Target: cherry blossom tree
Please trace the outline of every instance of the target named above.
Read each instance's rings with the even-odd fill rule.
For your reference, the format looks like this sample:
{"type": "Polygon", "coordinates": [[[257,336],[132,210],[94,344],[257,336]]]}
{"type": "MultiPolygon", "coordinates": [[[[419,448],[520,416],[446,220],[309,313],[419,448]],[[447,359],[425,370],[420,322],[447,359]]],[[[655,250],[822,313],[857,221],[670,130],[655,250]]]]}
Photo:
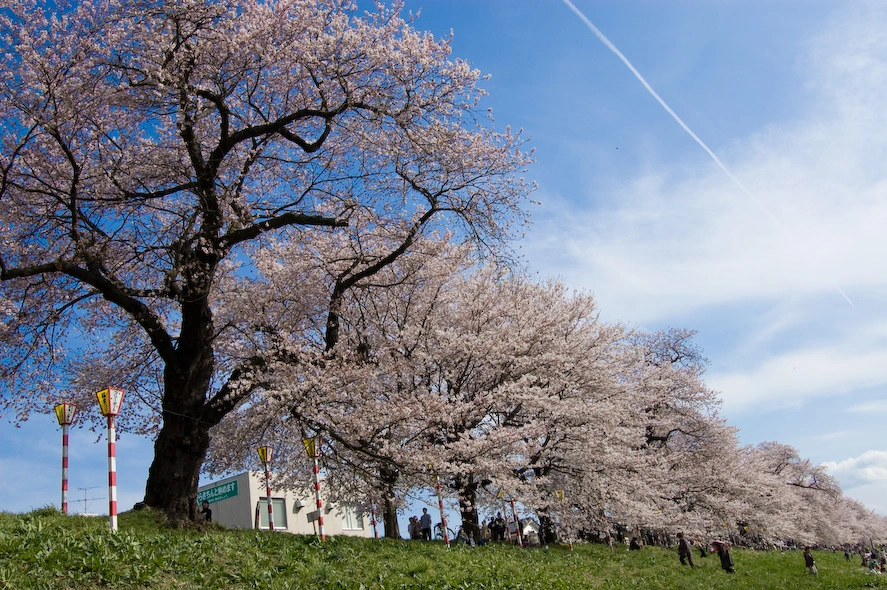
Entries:
{"type": "Polygon", "coordinates": [[[744,499],[747,505],[740,515],[740,520],[746,523],[750,532],[759,534],[766,539],[788,539],[805,544],[833,544],[843,535],[827,523],[834,517],[834,510],[841,498],[841,491],[836,481],[826,473],[824,468],[800,457],[798,451],[791,446],[775,442],[767,442],[743,449],[745,457],[742,462],[745,479],[749,482],[744,499]]]}
{"type": "Polygon", "coordinates": [[[722,466],[730,457],[736,446],[735,431],[717,414],[720,403],[717,393],[705,384],[703,376],[707,362],[692,339],[693,331],[675,328],[654,333],[636,332],[630,336],[629,343],[636,356],[636,361],[629,366],[626,378],[634,403],[632,414],[644,430],[641,450],[646,459],[647,487],[652,497],[644,498],[644,504],[652,508],[644,524],[651,527],[662,527],[664,523],[681,524],[688,532],[699,533],[723,497],[725,472],[722,466]]]}
{"type": "Polygon", "coordinates": [[[882,545],[887,538],[887,517],[880,516],[857,501],[843,496],[840,501],[834,517],[834,521],[843,525],[844,529],[844,535],[838,542],[846,547],[861,546],[870,546],[875,541],[882,545]]]}
{"type": "Polygon", "coordinates": [[[739,448],[735,430],[718,415],[718,397],[702,380],[704,361],[687,330],[626,334],[621,326],[599,322],[593,297],[570,291],[558,282],[536,283],[513,271],[476,264],[476,253],[449,240],[418,239],[409,253],[344,292],[336,316],[340,336],[332,348],[327,347],[328,308],[321,304],[344,270],[354,265],[354,241],[334,232],[255,251],[254,282],[222,281],[223,310],[248,305],[264,311],[223,317],[243,336],[226,357],[264,355],[269,366],[263,386],[215,428],[209,469],[216,474],[255,462],[254,446],[271,441],[279,451],[280,481],[292,487],[305,486],[311,474],[301,443],[302,436],[319,434],[324,442],[322,463],[333,501],[382,502],[387,536],[399,537],[396,512],[409,494],[432,485],[438,475],[448,494],[457,497],[465,526],[476,524],[479,509],[496,510],[510,498],[535,511],[550,533],[555,521],[574,530],[606,530],[614,525],[706,536],[736,535],[750,544],[785,539],[821,544],[856,538],[879,527],[846,506],[833,479],[790,447],[774,443],[739,448]]]}
{"type": "MultiPolygon", "coordinates": [[[[353,487],[376,488],[375,496],[388,500],[412,488],[432,485],[436,477],[459,498],[465,526],[477,525],[479,495],[492,505],[500,489],[524,503],[552,493],[536,461],[574,426],[589,429],[590,421],[601,425],[608,413],[618,414],[606,399],[605,386],[615,387],[616,372],[607,370],[611,346],[623,336],[621,328],[600,323],[591,296],[571,293],[559,282],[536,284],[525,277],[493,266],[467,270],[474,257],[464,249],[423,241],[412,252],[348,293],[339,312],[341,337],[334,349],[327,349],[319,339],[306,338],[296,313],[288,326],[276,325],[273,333],[293,335],[289,345],[305,360],[307,348],[324,360],[297,369],[291,362],[273,372],[280,378],[253,396],[250,403],[228,416],[215,433],[231,433],[216,437],[209,468],[215,472],[235,468],[251,458],[250,448],[262,437],[275,437],[288,450],[285,472],[297,486],[306,474],[296,440],[306,432],[321,434],[325,441],[324,471],[340,493],[361,493],[353,487]],[[242,440],[238,453],[232,453],[231,438],[242,440]]],[[[256,265],[267,273],[271,293],[281,283],[310,284],[309,274],[284,261],[306,259],[288,252],[278,265],[256,265]]],[[[323,262],[324,269],[333,269],[347,257],[342,252],[323,262]]],[[[248,296],[253,305],[274,306],[259,292],[248,296]]],[[[388,502],[386,523],[396,519],[388,502]]],[[[337,251],[329,246],[317,250],[324,255],[337,251]]],[[[329,270],[327,281],[335,280],[338,271],[329,270]]]]}
{"type": "Polygon", "coordinates": [[[244,298],[265,250],[341,232],[340,248],[350,253],[330,281],[288,286],[299,294],[285,297],[304,326],[319,327],[327,350],[336,345],[343,295],[405,254],[422,234],[450,227],[458,239],[477,242],[494,251],[504,243],[531,187],[520,176],[528,162],[519,135],[497,131],[479,113],[479,73],[460,60],[451,60],[449,43],[418,32],[398,16],[398,6],[359,16],[350,2],[338,0],[183,2],[111,1],[73,4],[30,0],[5,6],[0,16],[4,78],[0,86],[0,316],[1,376],[10,393],[27,387],[28,395],[6,394],[1,403],[25,420],[31,407],[47,411],[61,395],[86,398],[110,383],[129,391],[120,428],[157,435],[144,501],[176,518],[195,517],[195,490],[213,426],[272,380],[270,359],[280,361],[292,352],[272,330],[271,310],[244,298]]]}
{"type": "Polygon", "coordinates": [[[371,282],[362,282],[345,293],[336,313],[340,336],[334,348],[326,348],[324,317],[327,309],[306,310],[275,295],[294,283],[310,289],[312,283],[329,286],[337,282],[348,251],[329,242],[343,242],[334,234],[311,257],[305,256],[306,243],[288,244],[277,251],[280,257],[271,264],[257,264],[263,281],[245,286],[248,293],[236,295],[270,311],[263,316],[275,318],[273,326],[262,326],[261,315],[247,316],[261,324],[241,327],[243,333],[273,332],[278,340],[276,348],[293,352],[271,356],[273,378],[217,427],[207,468],[215,473],[238,469],[252,461],[252,449],[259,440],[271,440],[280,451],[276,454],[283,482],[294,488],[304,484],[310,473],[300,444],[301,437],[319,435],[323,441],[322,467],[335,499],[353,502],[372,497],[384,503],[385,534],[398,537],[396,508],[401,505],[405,491],[428,483],[427,468],[414,444],[422,417],[435,408],[423,407],[422,386],[413,381],[410,357],[416,346],[416,327],[428,319],[444,286],[459,283],[461,275],[475,259],[473,250],[453,244],[451,240],[419,239],[410,252],[374,275],[371,282]],[[308,268],[303,262],[313,257],[317,266],[308,268]]]}
{"type": "Polygon", "coordinates": [[[495,268],[486,268],[461,285],[447,305],[439,307],[438,329],[427,331],[425,380],[434,384],[433,394],[444,402],[449,411],[429,426],[428,442],[441,452],[435,464],[445,473],[459,500],[464,524],[477,526],[479,494],[491,505],[497,503],[500,489],[510,498],[535,506],[538,496],[552,493],[541,467],[552,448],[574,428],[587,427],[588,406],[606,395],[600,390],[613,386],[613,375],[606,364],[609,347],[623,335],[620,327],[600,323],[592,296],[571,292],[560,282],[537,283],[520,275],[498,273],[495,268]]]}

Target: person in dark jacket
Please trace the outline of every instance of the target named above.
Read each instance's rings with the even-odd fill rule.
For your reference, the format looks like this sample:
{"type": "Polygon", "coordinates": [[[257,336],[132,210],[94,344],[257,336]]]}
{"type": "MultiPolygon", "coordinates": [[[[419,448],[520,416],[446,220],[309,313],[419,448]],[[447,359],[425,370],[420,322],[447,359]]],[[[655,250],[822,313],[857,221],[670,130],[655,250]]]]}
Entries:
{"type": "Polygon", "coordinates": [[[729,550],[729,545],[723,541],[713,541],[712,545],[715,549],[719,557],[721,564],[723,570],[728,573],[735,573],[734,562],[729,550]]]}
{"type": "Polygon", "coordinates": [[[495,517],[491,526],[492,538],[493,541],[504,541],[505,539],[506,524],[501,512],[497,512],[496,517],[495,517]]]}
{"type": "Polygon", "coordinates": [[[680,561],[683,566],[688,564],[692,567],[694,567],[692,559],[691,548],[689,544],[682,533],[677,533],[678,543],[678,552],[680,561]]]}
{"type": "Polygon", "coordinates": [[[203,517],[206,522],[212,522],[212,511],[209,506],[209,502],[206,500],[204,500],[201,505],[201,509],[200,513],[203,517]]]}
{"type": "Polygon", "coordinates": [[[420,527],[422,535],[422,539],[428,541],[432,539],[432,522],[431,517],[426,508],[422,508],[422,515],[420,518],[420,527]]]}
{"type": "Polygon", "coordinates": [[[816,567],[814,558],[812,555],[811,550],[808,545],[804,550],[804,554],[805,565],[807,569],[808,573],[815,577],[818,577],[818,572],[816,567]]]}
{"type": "Polygon", "coordinates": [[[419,517],[414,515],[409,518],[408,532],[411,540],[422,540],[422,533],[421,526],[419,521],[419,517]]]}

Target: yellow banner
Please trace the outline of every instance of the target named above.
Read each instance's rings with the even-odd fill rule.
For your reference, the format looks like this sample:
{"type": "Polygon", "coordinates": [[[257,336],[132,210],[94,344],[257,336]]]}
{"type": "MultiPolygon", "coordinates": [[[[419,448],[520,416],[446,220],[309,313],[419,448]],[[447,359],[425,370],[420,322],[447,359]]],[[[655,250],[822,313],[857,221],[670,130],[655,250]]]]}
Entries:
{"type": "Polygon", "coordinates": [[[554,491],[554,493],[556,497],[559,502],[563,502],[564,498],[564,491],[561,489],[559,489],[554,491]]]}

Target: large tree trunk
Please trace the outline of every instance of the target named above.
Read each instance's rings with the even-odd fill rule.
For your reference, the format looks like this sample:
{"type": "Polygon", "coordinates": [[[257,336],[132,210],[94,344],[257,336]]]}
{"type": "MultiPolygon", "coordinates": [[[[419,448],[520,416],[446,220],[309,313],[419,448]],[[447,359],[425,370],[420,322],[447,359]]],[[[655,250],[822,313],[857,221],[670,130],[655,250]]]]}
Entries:
{"type": "Polygon", "coordinates": [[[394,501],[394,494],[395,486],[399,477],[399,472],[395,469],[381,468],[380,475],[384,485],[383,514],[384,534],[385,538],[400,539],[399,525],[396,505],[394,501]]]}
{"type": "Polygon", "coordinates": [[[477,490],[479,485],[472,474],[466,478],[457,477],[454,482],[454,486],[458,494],[460,511],[463,528],[466,534],[473,533],[475,539],[479,539],[479,520],[476,502],[477,490]]]}
{"type": "Polygon", "coordinates": [[[196,496],[200,472],[209,444],[209,426],[204,425],[191,418],[172,415],[168,413],[164,417],[163,425],[155,442],[154,459],[149,469],[144,501],[147,506],[162,510],[172,519],[177,520],[190,519],[194,521],[197,517],[197,509],[196,496]]]}
{"type": "Polygon", "coordinates": [[[207,297],[186,302],[182,307],[182,326],[177,348],[173,357],[166,360],[164,372],[163,422],[155,443],[154,459],[149,470],[144,502],[147,506],[162,510],[173,520],[197,519],[196,497],[200,473],[210,442],[209,429],[216,424],[223,414],[205,412],[207,396],[214,370],[213,337],[213,320],[207,297]]]}

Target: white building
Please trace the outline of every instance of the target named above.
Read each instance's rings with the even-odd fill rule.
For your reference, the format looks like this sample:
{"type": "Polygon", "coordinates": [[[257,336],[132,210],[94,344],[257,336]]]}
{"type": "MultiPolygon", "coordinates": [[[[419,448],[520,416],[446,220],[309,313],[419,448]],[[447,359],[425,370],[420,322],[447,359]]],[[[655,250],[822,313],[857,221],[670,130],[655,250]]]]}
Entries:
{"type": "MultiPolygon", "coordinates": [[[[213,521],[231,528],[248,528],[269,529],[266,487],[263,474],[254,471],[242,473],[198,488],[197,502],[199,506],[205,500],[209,502],[213,521]]],[[[317,513],[313,489],[306,489],[304,494],[294,494],[289,491],[274,490],[272,477],[272,504],[274,529],[297,534],[317,534],[317,513]]],[[[324,500],[323,517],[325,535],[343,535],[363,537],[374,537],[373,529],[369,520],[355,506],[343,505],[330,505],[324,500]]]]}

